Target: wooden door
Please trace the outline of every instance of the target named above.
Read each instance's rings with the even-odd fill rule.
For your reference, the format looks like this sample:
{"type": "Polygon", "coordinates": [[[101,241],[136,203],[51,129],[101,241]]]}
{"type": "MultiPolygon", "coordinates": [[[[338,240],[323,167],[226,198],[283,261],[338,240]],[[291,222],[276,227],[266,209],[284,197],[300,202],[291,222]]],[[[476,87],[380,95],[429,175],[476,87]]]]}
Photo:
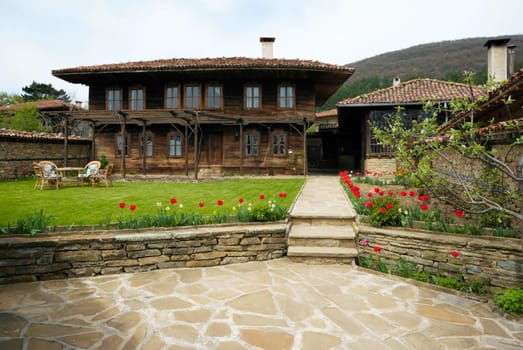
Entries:
{"type": "Polygon", "coordinates": [[[201,147],[200,160],[201,165],[222,165],[223,159],[223,137],[222,133],[214,132],[206,132],[203,136],[201,147]]]}

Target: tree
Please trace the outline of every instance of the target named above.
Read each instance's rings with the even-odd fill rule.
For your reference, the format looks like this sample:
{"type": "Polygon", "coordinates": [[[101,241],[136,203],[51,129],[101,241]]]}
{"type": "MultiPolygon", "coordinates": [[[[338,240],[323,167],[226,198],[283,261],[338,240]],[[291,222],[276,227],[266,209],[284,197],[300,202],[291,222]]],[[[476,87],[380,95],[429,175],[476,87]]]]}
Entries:
{"type": "Polygon", "coordinates": [[[48,132],[47,128],[42,124],[40,116],[38,109],[34,106],[28,106],[16,110],[13,115],[10,122],[10,129],[27,131],[48,132]]]}
{"type": "MultiPolygon", "coordinates": [[[[521,233],[523,226],[523,209],[521,205],[523,198],[523,155],[512,151],[523,144],[523,123],[517,122],[507,123],[506,127],[516,129],[516,136],[506,148],[493,147],[484,131],[489,129],[489,124],[483,125],[463,119],[455,119],[453,128],[443,133],[436,121],[437,113],[441,110],[440,106],[428,103],[426,107],[434,112],[432,117],[421,117],[416,120],[405,120],[405,113],[399,108],[381,129],[373,125],[374,136],[383,144],[394,150],[395,156],[402,169],[410,172],[416,184],[425,188],[434,196],[455,207],[478,217],[478,220],[487,226],[511,226],[521,233]]],[[[479,101],[472,99],[455,99],[450,104],[450,111],[454,116],[463,111],[469,111],[473,117],[479,101]]],[[[469,85],[472,80],[469,75],[466,81],[469,85]]],[[[504,103],[511,103],[510,98],[504,103]]]]}
{"type": "Polygon", "coordinates": [[[15,94],[11,94],[11,95],[6,92],[0,92],[0,106],[2,106],[12,104],[16,104],[24,102],[23,98],[20,96],[15,94]]]}
{"type": "Polygon", "coordinates": [[[56,99],[61,100],[65,102],[71,102],[71,99],[66,93],[63,89],[57,90],[50,84],[38,83],[33,81],[31,85],[21,88],[26,93],[21,96],[26,101],[35,101],[49,99],[56,99]]]}

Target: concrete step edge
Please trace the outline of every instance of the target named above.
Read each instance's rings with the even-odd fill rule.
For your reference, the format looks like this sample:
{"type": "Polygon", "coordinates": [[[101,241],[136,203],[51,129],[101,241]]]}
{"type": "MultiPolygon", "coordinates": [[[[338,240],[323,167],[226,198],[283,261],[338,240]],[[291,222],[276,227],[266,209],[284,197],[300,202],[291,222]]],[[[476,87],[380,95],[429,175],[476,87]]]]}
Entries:
{"type": "Polygon", "coordinates": [[[357,257],[358,253],[356,248],[325,247],[315,247],[293,246],[288,247],[287,256],[296,256],[325,257],[338,257],[342,258],[353,257],[357,257]]]}

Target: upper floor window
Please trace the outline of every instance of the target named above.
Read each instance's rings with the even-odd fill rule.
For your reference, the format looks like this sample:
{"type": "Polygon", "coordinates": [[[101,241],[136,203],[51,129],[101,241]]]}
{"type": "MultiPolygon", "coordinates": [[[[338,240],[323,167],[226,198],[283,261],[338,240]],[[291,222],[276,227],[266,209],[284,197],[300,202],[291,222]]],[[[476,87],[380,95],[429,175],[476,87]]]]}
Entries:
{"type": "Polygon", "coordinates": [[[122,100],[122,94],[121,89],[107,89],[106,92],[106,109],[110,111],[117,111],[122,109],[121,98],[122,100]]]}
{"type": "Polygon", "coordinates": [[[171,133],[168,135],[169,149],[169,156],[172,157],[181,157],[182,155],[182,141],[183,139],[181,134],[179,133],[171,133]]]}
{"type": "Polygon", "coordinates": [[[132,87],[131,89],[130,87],[129,97],[130,101],[129,106],[130,104],[130,110],[143,110],[145,107],[145,89],[142,87],[132,87]]]}
{"type": "Polygon", "coordinates": [[[272,132],[272,145],[273,155],[276,156],[286,156],[287,152],[286,153],[287,147],[287,137],[286,133],[280,130],[279,130],[272,132]]]}
{"type": "Polygon", "coordinates": [[[246,109],[260,109],[261,107],[261,87],[256,85],[249,85],[245,87],[245,89],[244,104],[246,109]]]}
{"type": "Polygon", "coordinates": [[[217,109],[222,108],[222,86],[220,85],[215,84],[211,84],[207,86],[206,103],[206,107],[208,108],[217,109]]]}
{"type": "Polygon", "coordinates": [[[290,85],[280,85],[278,91],[278,107],[284,109],[290,109],[294,108],[295,104],[295,90],[294,86],[290,85]]]}
{"type": "Polygon", "coordinates": [[[245,133],[245,155],[254,157],[258,156],[259,144],[259,133],[256,131],[249,131],[245,133]]]}
{"type": "Polygon", "coordinates": [[[153,155],[153,134],[150,132],[148,132],[142,137],[141,152],[140,152],[142,156],[144,155],[148,157],[152,157],[153,155]]]}
{"type": "Polygon", "coordinates": [[[200,86],[191,84],[192,85],[186,85],[185,88],[185,96],[184,101],[185,99],[184,107],[189,108],[196,109],[200,107],[200,86]]]}
{"type": "Polygon", "coordinates": [[[180,96],[180,92],[179,85],[169,85],[166,87],[165,94],[165,108],[170,109],[176,109],[180,107],[180,101],[179,103],[180,96]]]}

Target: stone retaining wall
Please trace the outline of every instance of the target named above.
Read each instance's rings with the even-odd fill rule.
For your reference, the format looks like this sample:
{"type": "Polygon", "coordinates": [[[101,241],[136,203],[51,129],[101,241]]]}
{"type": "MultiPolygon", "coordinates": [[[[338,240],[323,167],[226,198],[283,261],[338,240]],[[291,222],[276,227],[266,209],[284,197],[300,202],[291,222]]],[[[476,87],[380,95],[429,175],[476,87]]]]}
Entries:
{"type": "Polygon", "coordinates": [[[154,229],[141,232],[131,231],[116,231],[54,234],[41,234],[34,236],[13,235],[0,238],[0,284],[28,281],[111,274],[126,272],[146,271],[165,268],[184,267],[200,267],[278,258],[284,256],[287,251],[287,223],[274,223],[268,224],[222,225],[165,229],[154,229]]]}
{"type": "Polygon", "coordinates": [[[365,246],[358,244],[359,255],[379,257],[383,261],[391,262],[401,258],[415,264],[417,268],[433,273],[456,277],[458,273],[462,273],[466,281],[473,279],[481,280],[495,287],[523,287],[523,254],[520,239],[515,239],[486,236],[474,236],[450,234],[415,230],[410,230],[390,228],[378,228],[359,224],[358,243],[363,239],[369,240],[369,245],[365,246]],[[449,254],[454,250],[461,254],[457,257],[453,257],[449,254]],[[382,250],[378,253],[374,251],[374,246],[379,246],[382,250]]]}

